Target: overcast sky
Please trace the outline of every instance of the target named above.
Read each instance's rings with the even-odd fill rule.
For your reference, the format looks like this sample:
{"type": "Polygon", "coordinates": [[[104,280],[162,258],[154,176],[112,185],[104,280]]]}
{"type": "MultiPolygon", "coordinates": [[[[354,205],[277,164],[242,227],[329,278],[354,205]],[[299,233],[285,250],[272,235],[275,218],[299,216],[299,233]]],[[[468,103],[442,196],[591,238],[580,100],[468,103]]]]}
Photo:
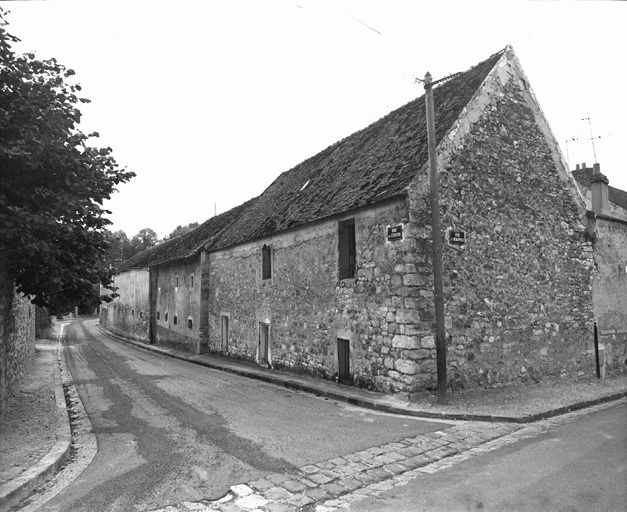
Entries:
{"type": "Polygon", "coordinates": [[[572,169],[576,163],[593,163],[596,159],[613,186],[627,191],[627,168],[621,148],[627,139],[625,89],[625,50],[627,46],[627,5],[623,2],[434,2],[382,0],[250,0],[146,2],[90,2],[0,2],[8,14],[9,32],[22,39],[18,51],[34,51],[40,59],[52,57],[75,71],[85,97],[93,102],[83,107],[83,132],[99,131],[98,145],[112,147],[118,163],[138,175],[122,187],[105,206],[112,211],[113,230],[123,229],[130,237],[147,226],[163,238],[177,226],[206,220],[216,212],[221,213],[261,193],[281,173],[425,92],[415,81],[428,71],[437,79],[469,68],[511,43],[572,169]]]}

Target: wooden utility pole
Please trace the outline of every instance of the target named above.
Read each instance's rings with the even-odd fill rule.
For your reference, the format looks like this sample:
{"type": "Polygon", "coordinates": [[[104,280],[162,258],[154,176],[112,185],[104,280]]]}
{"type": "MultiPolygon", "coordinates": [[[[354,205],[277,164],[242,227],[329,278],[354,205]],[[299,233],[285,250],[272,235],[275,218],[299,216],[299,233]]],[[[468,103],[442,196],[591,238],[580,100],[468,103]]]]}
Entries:
{"type": "Polygon", "coordinates": [[[439,196],[437,171],[434,105],[431,74],[427,72],[424,81],[427,120],[430,188],[430,199],[432,222],[433,256],[434,290],[436,330],[437,383],[437,399],[439,404],[447,404],[447,370],[446,355],[447,349],[444,316],[444,304],[441,231],[439,209],[439,196]]]}

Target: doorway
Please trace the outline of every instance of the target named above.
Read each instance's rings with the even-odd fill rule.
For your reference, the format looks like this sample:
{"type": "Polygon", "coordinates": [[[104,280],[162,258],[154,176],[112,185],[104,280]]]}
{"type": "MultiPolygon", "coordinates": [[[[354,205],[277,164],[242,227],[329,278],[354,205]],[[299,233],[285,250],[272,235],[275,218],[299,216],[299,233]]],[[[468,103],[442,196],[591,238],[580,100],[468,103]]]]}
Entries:
{"type": "Polygon", "coordinates": [[[228,348],[229,332],[229,315],[221,315],[221,351],[228,352],[229,346],[228,348]]]}
{"type": "Polygon", "coordinates": [[[350,344],[348,339],[337,338],[338,367],[338,381],[343,384],[350,384],[350,344]]]}
{"type": "Polygon", "coordinates": [[[269,324],[265,323],[259,323],[259,364],[267,366],[269,362],[268,354],[269,344],[269,324]]]}

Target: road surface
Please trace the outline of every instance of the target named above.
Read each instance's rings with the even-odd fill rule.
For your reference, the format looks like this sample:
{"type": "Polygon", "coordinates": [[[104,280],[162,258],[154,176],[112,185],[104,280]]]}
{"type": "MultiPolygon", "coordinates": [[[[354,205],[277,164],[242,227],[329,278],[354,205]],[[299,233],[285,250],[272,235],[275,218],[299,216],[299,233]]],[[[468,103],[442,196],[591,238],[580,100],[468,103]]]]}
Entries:
{"type": "Polygon", "coordinates": [[[363,512],[453,512],[462,511],[503,512],[622,512],[627,510],[627,406],[624,402],[593,414],[587,415],[530,440],[520,441],[507,447],[465,461],[433,474],[424,474],[410,481],[407,485],[384,492],[376,497],[355,502],[349,510],[363,512]]]}
{"type": "Polygon", "coordinates": [[[224,495],[232,485],[260,478],[270,473],[292,471],[296,468],[422,433],[447,428],[448,424],[377,413],[203,367],[139,349],[111,339],[101,333],[93,320],[74,320],[67,326],[63,340],[65,358],[97,439],[97,453],[87,468],[71,483],[39,509],[43,511],[111,511],[148,510],[187,500],[216,499],[224,495]]]}

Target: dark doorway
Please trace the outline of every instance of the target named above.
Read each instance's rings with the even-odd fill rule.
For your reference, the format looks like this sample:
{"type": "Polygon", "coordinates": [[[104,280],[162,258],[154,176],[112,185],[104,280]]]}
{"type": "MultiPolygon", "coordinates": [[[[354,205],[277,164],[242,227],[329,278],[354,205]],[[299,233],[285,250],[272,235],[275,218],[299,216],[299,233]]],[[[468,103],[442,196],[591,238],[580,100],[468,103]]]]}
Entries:
{"type": "Polygon", "coordinates": [[[259,364],[268,366],[268,356],[269,334],[269,324],[263,323],[259,323],[259,364]]]}
{"type": "Polygon", "coordinates": [[[228,353],[229,326],[229,317],[226,315],[221,315],[221,350],[228,353]]]}
{"type": "Polygon", "coordinates": [[[338,362],[338,379],[340,383],[346,384],[350,384],[350,344],[348,340],[339,338],[337,340],[338,362]]]}

